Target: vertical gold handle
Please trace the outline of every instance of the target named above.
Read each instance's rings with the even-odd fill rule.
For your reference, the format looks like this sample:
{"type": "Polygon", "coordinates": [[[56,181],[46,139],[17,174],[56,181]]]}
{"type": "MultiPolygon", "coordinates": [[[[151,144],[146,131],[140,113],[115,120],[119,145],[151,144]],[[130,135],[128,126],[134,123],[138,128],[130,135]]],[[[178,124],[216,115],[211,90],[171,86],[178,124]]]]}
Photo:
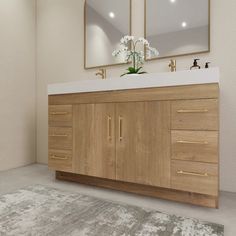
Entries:
{"type": "Polygon", "coordinates": [[[119,141],[121,142],[123,139],[123,119],[120,115],[119,117],[119,141]]]}
{"type": "Polygon", "coordinates": [[[111,123],[112,119],[111,116],[109,116],[107,117],[107,121],[108,125],[107,123],[108,127],[108,140],[111,141],[112,139],[112,130],[111,123]]]}

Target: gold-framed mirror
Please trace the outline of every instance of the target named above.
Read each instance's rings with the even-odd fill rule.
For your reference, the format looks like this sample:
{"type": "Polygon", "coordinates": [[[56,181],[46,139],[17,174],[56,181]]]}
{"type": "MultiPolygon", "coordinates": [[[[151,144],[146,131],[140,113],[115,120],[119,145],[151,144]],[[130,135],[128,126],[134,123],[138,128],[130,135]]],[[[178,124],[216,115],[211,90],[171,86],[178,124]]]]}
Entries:
{"type": "Polygon", "coordinates": [[[131,35],[131,20],[132,4],[132,0],[85,0],[84,11],[84,68],[87,69],[103,67],[125,64],[125,57],[121,55],[120,57],[113,57],[112,53],[118,46],[122,37],[126,35],[131,35]]]}
{"type": "Polygon", "coordinates": [[[151,58],[146,55],[145,59],[150,60],[166,58],[210,52],[210,0],[145,0],[145,37],[150,43],[154,47],[159,51],[159,57],[151,58]]]}

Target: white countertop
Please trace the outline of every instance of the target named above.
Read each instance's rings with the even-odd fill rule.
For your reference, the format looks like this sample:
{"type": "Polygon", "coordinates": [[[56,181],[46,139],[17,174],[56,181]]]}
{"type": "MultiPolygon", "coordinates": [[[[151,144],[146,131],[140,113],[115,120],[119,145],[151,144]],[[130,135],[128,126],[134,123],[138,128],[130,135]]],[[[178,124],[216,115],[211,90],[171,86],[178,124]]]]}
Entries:
{"type": "Polygon", "coordinates": [[[200,84],[219,83],[219,68],[210,68],[208,69],[192,70],[173,72],[145,74],[143,75],[137,76],[113,78],[109,78],[105,80],[100,79],[88,80],[81,80],[72,82],[53,84],[48,85],[48,95],[66,94],[75,93],[95,92],[102,91],[124,90],[133,89],[145,88],[164,87],[176,86],[187,85],[200,84]]]}

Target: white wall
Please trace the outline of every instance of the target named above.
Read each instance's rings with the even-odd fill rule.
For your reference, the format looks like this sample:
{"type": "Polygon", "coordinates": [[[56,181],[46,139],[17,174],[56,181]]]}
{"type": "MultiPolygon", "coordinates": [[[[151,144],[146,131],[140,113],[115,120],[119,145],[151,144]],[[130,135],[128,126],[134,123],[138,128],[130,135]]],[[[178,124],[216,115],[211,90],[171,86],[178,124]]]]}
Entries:
{"type": "MultiPolygon", "coordinates": [[[[38,162],[47,164],[47,84],[61,82],[95,78],[94,74],[95,70],[84,71],[83,66],[83,12],[84,0],[38,0],[38,71],[37,92],[38,96],[37,101],[38,108],[37,125],[37,154],[38,162]]],[[[191,66],[193,58],[197,57],[201,58],[202,65],[206,61],[212,61],[212,66],[219,66],[221,71],[221,136],[220,140],[221,144],[221,190],[236,191],[236,152],[235,148],[236,132],[236,67],[235,59],[236,45],[236,22],[235,18],[236,6],[236,0],[230,0],[224,1],[220,0],[211,0],[211,54],[197,55],[177,58],[178,70],[182,70],[187,69],[191,66]]],[[[135,0],[133,3],[133,35],[140,36],[144,35],[143,24],[144,15],[143,6],[143,0],[135,0]]],[[[168,60],[157,60],[146,64],[145,68],[149,73],[168,71],[168,60]]],[[[121,74],[125,68],[125,66],[108,69],[108,76],[117,76],[121,74]]]]}
{"type": "Polygon", "coordinates": [[[6,170],[36,162],[35,147],[35,91],[35,40],[35,0],[0,0],[0,106],[0,129],[1,133],[0,138],[0,170],[6,170]]]}

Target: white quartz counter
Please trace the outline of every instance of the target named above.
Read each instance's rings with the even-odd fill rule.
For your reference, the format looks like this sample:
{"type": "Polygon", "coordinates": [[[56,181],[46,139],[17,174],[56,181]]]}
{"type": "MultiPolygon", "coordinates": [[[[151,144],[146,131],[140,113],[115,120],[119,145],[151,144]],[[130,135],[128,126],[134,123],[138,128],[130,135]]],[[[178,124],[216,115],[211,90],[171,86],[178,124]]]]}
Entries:
{"type": "Polygon", "coordinates": [[[90,80],[81,80],[72,82],[53,84],[48,85],[48,95],[66,94],[75,93],[95,92],[102,91],[124,90],[133,89],[145,88],[164,87],[185,85],[202,84],[219,83],[219,68],[212,68],[208,69],[203,69],[199,70],[185,71],[160,73],[146,74],[138,76],[125,77],[117,78],[109,78],[105,80],[100,79],[90,80]]]}

